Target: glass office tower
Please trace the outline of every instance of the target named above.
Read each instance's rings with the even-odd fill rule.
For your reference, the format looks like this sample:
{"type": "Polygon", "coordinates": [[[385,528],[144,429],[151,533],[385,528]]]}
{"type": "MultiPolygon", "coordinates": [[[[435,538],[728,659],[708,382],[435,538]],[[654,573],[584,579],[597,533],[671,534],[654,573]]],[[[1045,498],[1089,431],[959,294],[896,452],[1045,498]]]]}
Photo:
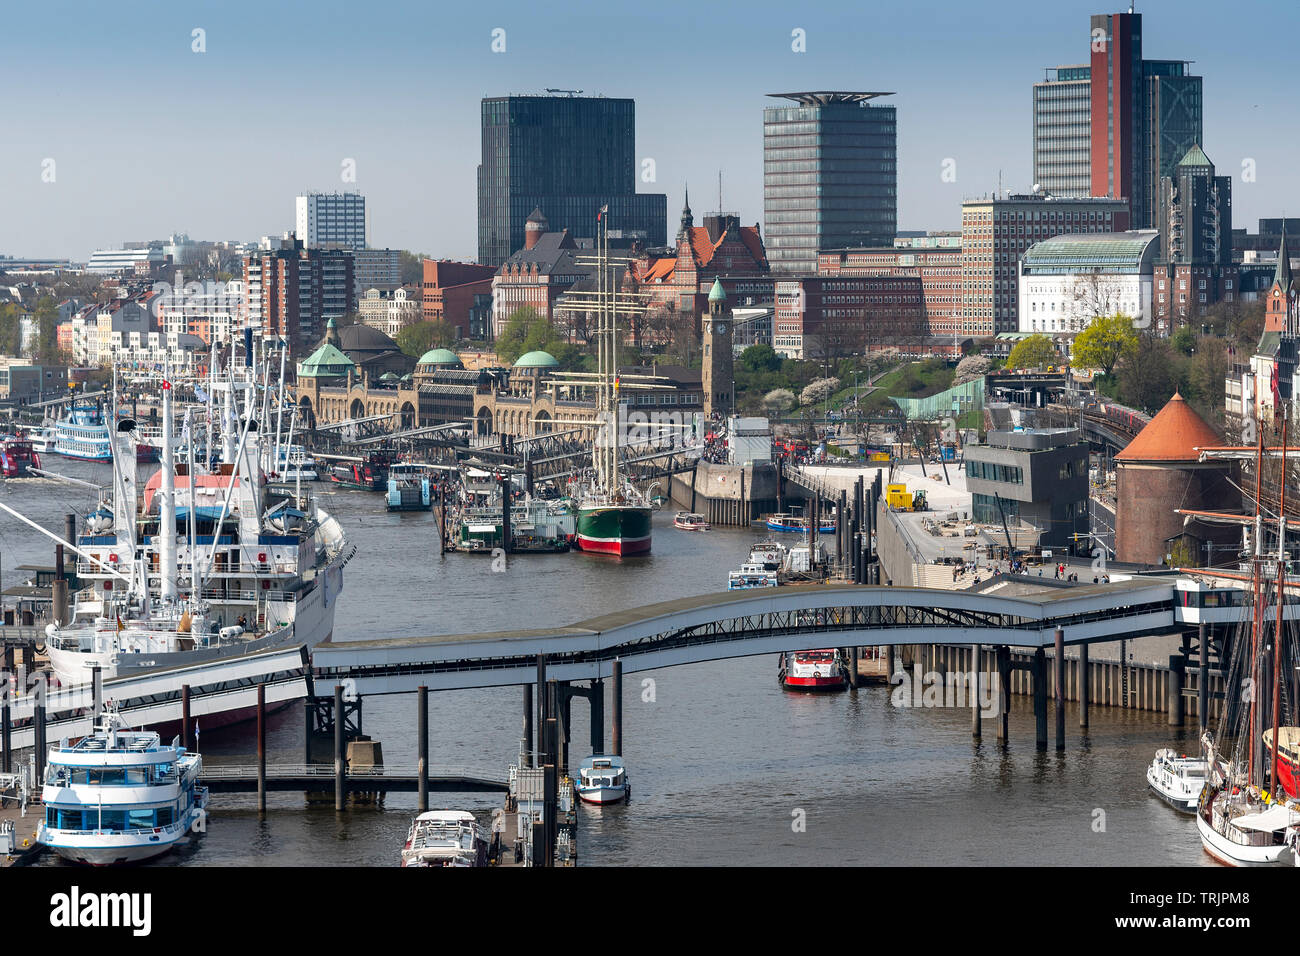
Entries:
{"type": "Polygon", "coordinates": [[[764,242],[772,272],[815,274],[818,250],[891,245],[897,230],[896,108],[872,105],[869,100],[892,93],[817,91],[768,95],[796,104],[764,109],[764,242]]]}
{"type": "Polygon", "coordinates": [[[553,95],[492,97],[481,100],[481,163],[478,169],[478,262],[496,267],[524,244],[524,224],[534,208],[540,208],[555,232],[567,227],[576,238],[594,236],[596,215],[602,205],[609,203],[612,228],[660,247],[666,243],[667,206],[665,194],[637,194],[638,167],[635,154],[635,105],[632,99],[553,95]]]}
{"type": "Polygon", "coordinates": [[[1090,196],[1090,98],[1091,94],[1090,67],[1086,65],[1072,65],[1047,70],[1045,80],[1033,86],[1034,135],[1033,140],[1034,183],[1051,195],[1072,198],[1090,196]]]}

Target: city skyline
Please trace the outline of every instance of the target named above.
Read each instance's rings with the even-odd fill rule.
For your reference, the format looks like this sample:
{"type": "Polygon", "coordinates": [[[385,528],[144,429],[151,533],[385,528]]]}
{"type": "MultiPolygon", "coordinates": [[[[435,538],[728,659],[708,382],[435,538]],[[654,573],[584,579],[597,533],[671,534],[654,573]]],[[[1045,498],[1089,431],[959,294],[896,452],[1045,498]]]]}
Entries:
{"type": "MultiPolygon", "coordinates": [[[[357,190],[367,197],[372,244],[468,261],[476,257],[475,183],[481,98],[562,88],[636,100],[638,192],[667,193],[670,222],[681,208],[684,186],[693,185],[695,212],[713,211],[721,168],[724,206],[747,224],[763,221],[762,116],[768,93],[784,89],[891,89],[898,112],[898,227],[903,230],[959,228],[962,199],[1032,187],[1032,85],[1055,64],[1086,62],[1089,16],[1116,10],[1103,3],[1079,2],[1048,9],[1022,2],[974,12],[944,1],[884,11],[848,7],[809,12],[760,3],[742,20],[723,10],[660,4],[631,31],[626,13],[578,3],[572,16],[541,21],[520,4],[449,19],[433,11],[393,3],[368,5],[364,20],[342,3],[325,2],[307,20],[291,10],[259,9],[258,30],[248,30],[250,4],[204,5],[159,11],[146,22],[123,22],[119,11],[76,4],[10,13],[11,35],[24,37],[1,67],[11,89],[30,91],[33,106],[7,123],[7,149],[0,153],[0,255],[88,258],[91,250],[183,232],[197,239],[251,240],[293,229],[293,197],[309,191],[357,190]],[[117,51],[105,68],[105,46],[117,51]]],[[[1291,107],[1273,58],[1240,55],[1268,40],[1250,25],[1267,13],[1272,36],[1300,26],[1300,10],[1265,2],[1217,25],[1210,41],[1202,25],[1215,7],[1167,2],[1143,6],[1146,56],[1189,58],[1204,81],[1205,149],[1234,181],[1234,222],[1241,227],[1300,208],[1300,185],[1286,176],[1297,136],[1275,120],[1291,107]]]]}

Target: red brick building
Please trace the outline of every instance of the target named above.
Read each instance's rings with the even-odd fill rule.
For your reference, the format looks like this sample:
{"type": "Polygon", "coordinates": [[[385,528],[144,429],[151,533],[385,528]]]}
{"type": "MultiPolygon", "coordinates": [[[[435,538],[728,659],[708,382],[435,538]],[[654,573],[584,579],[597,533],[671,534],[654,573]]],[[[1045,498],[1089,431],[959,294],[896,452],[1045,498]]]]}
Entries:
{"type": "Polygon", "coordinates": [[[963,332],[961,312],[961,243],[959,235],[924,237],[935,242],[926,245],[906,244],[893,247],[850,249],[821,252],[818,257],[818,274],[827,277],[861,277],[865,276],[918,278],[921,284],[924,316],[927,334],[933,336],[950,336],[963,332]]]}
{"type": "Polygon", "coordinates": [[[424,321],[444,321],[457,327],[461,337],[469,337],[470,312],[475,305],[475,296],[491,296],[495,271],[494,267],[470,263],[424,259],[421,285],[424,321]]]}
{"type": "Polygon", "coordinates": [[[719,280],[733,308],[772,300],[773,284],[759,226],[743,227],[736,215],[721,213],[705,216],[703,226],[695,226],[688,200],[683,209],[676,241],[675,255],[654,257],[645,253],[633,268],[639,290],[649,294],[649,308],[672,308],[680,313],[698,316],[707,311],[709,294],[715,280],[719,280]]]}
{"type": "Polygon", "coordinates": [[[773,348],[786,357],[811,359],[836,358],[868,351],[883,344],[923,346],[927,337],[924,299],[921,278],[913,276],[882,276],[838,277],[821,276],[777,280],[775,284],[776,307],[773,322],[773,348]]]}

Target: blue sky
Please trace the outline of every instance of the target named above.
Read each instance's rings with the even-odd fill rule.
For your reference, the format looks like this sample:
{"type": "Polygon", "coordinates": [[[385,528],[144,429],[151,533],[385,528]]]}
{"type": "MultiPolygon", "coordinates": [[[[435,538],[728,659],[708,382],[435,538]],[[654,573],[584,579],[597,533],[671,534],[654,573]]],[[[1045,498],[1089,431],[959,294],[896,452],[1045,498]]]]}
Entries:
{"type": "MultiPolygon", "coordinates": [[[[8,103],[0,141],[0,254],[85,258],[93,249],[182,231],[203,239],[252,239],[292,228],[293,197],[303,190],[356,188],[368,197],[372,243],[468,260],[475,256],[475,171],[479,158],[479,100],[484,96],[567,88],[637,99],[637,156],[654,158],[657,182],[639,188],[668,194],[670,228],[690,181],[696,216],[716,206],[717,170],[723,171],[724,204],[747,222],[762,222],[761,114],[769,93],[797,89],[895,90],[899,134],[899,224],[902,229],[956,228],[961,200],[1004,186],[1032,186],[1030,89],[1045,67],[1086,61],[1089,15],[1121,9],[1108,3],[930,0],[911,3],[541,3],[443,4],[322,0],[166,4],[120,2],[11,4],[0,40],[0,83],[8,103]],[[356,160],[356,184],[339,180],[343,160],[356,160]],[[791,32],[806,31],[806,53],[791,51],[791,32]],[[505,53],[491,51],[493,29],[505,29],[505,53]],[[957,182],[941,181],[942,163],[956,160],[957,182]],[[192,52],[195,28],[205,30],[206,52],[192,52]],[[53,159],[54,182],[41,181],[53,159]]],[[[1286,83],[1289,39],[1300,33],[1300,3],[1140,2],[1147,58],[1188,58],[1205,78],[1205,150],[1222,174],[1234,176],[1234,225],[1252,228],[1260,216],[1300,215],[1300,180],[1291,172],[1300,141],[1295,100],[1286,83]],[[1245,159],[1255,161],[1255,182],[1241,179],[1245,159]]]]}

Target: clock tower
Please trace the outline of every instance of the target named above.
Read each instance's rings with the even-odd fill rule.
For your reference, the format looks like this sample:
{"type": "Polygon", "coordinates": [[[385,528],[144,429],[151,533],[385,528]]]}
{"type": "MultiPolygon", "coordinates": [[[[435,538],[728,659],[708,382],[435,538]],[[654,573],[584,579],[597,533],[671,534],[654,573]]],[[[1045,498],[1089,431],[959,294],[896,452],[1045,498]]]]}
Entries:
{"type": "Polygon", "coordinates": [[[716,416],[723,418],[733,414],[732,402],[734,387],[732,315],[726,301],[726,295],[719,280],[716,278],[708,297],[708,311],[703,322],[703,363],[702,367],[703,407],[705,418],[716,416]]]}

